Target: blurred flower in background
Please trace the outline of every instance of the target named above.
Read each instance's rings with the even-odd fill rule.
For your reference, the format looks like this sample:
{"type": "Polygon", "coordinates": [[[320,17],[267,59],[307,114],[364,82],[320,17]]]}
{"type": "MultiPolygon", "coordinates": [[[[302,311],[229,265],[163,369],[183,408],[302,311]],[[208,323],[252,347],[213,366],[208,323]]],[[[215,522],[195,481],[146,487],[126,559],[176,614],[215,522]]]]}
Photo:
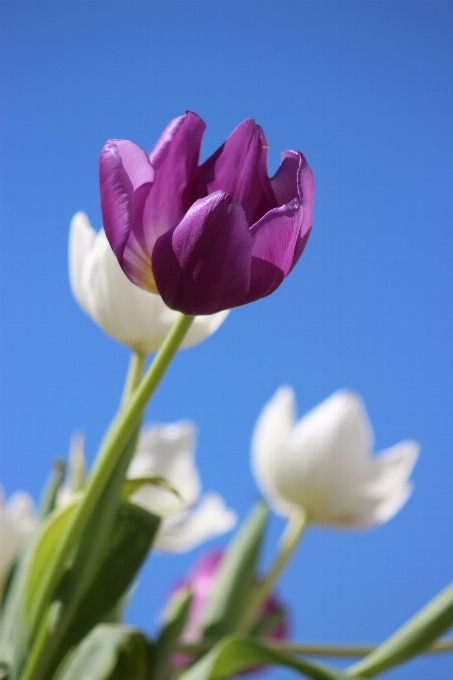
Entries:
{"type": "Polygon", "coordinates": [[[237,514],[232,510],[227,508],[221,496],[212,492],[201,496],[201,484],[198,471],[194,463],[195,449],[195,427],[191,422],[182,421],[173,424],[148,426],[143,429],[136,454],[127,473],[129,479],[138,478],[147,475],[157,475],[163,477],[178,491],[179,495],[151,485],[144,485],[131,496],[132,501],[163,518],[154,546],[158,550],[169,552],[184,552],[197,546],[206,541],[230,531],[237,523],[237,514]]]}
{"type": "MultiPolygon", "coordinates": [[[[214,591],[216,576],[220,567],[224,554],[222,550],[206,553],[195,564],[193,568],[185,578],[173,589],[170,599],[177,596],[183,590],[190,590],[192,596],[187,623],[181,635],[180,642],[184,644],[195,644],[201,640],[203,631],[204,615],[211,596],[214,591]]],[[[287,638],[289,634],[288,616],[285,608],[273,594],[263,604],[255,629],[251,633],[270,640],[282,640],[287,638]]],[[[191,659],[190,655],[183,653],[174,655],[172,662],[175,668],[186,665],[191,659]]]]}
{"type": "Polygon", "coordinates": [[[296,404],[294,391],[289,387],[281,387],[264,408],[257,422],[252,441],[252,468],[257,482],[265,497],[276,512],[288,516],[294,506],[304,508],[309,522],[347,528],[368,527],[386,522],[398,512],[410,496],[412,488],[409,478],[418,457],[419,445],[412,441],[404,441],[372,457],[374,435],[363,402],[359,396],[346,390],[339,390],[296,422],[296,404]]]}
{"type": "MultiPolygon", "coordinates": [[[[160,296],[148,292],[131,283],[122,270],[107,240],[103,229],[98,233],[93,229],[85,213],[77,212],[71,221],[69,240],[69,277],[73,294],[79,304],[90,317],[110,336],[136,351],[147,353],[155,351],[159,348],[178,316],[178,312],[168,308],[160,296]]],[[[195,319],[182,344],[182,348],[194,345],[202,341],[216,331],[228,315],[228,311],[223,311],[210,316],[202,316],[195,319]]]]}
{"type": "Polygon", "coordinates": [[[262,128],[251,118],[242,122],[219,149],[198,167],[202,137],[206,126],[198,115],[190,111],[169,123],[149,156],[138,146],[127,140],[110,139],[102,150],[99,163],[101,205],[105,232],[123,270],[130,280],[145,290],[160,294],[168,306],[190,315],[209,314],[252,302],[274,292],[297,262],[306,245],[312,225],[314,193],[313,175],[303,155],[295,150],[282,153],[280,168],[271,180],[267,171],[267,142],[262,128]]]}
{"type": "Polygon", "coordinates": [[[5,504],[3,489],[0,486],[0,601],[1,601],[5,585],[10,571],[22,547],[37,525],[37,515],[32,498],[26,492],[15,492],[5,504]]]}

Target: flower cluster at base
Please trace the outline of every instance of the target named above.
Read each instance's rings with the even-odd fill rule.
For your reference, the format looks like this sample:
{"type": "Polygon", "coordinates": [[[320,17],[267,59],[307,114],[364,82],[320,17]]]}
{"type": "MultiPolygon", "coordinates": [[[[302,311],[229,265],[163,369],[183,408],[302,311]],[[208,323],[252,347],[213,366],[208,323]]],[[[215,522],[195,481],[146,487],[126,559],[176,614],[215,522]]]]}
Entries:
{"type": "Polygon", "coordinates": [[[361,398],[352,392],[340,389],[296,423],[296,407],[294,391],[289,387],[281,387],[264,408],[256,424],[252,442],[252,466],[257,484],[276,513],[289,517],[294,507],[302,507],[311,523],[348,528],[358,528],[378,525],[391,519],[401,508],[410,496],[412,488],[408,480],[418,456],[419,445],[412,441],[403,441],[375,457],[371,456],[373,445],[373,432],[361,398]]]}
{"type": "Polygon", "coordinates": [[[200,117],[190,111],[169,123],[149,156],[131,141],[114,139],[107,142],[102,150],[99,163],[101,204],[105,233],[125,274],[137,286],[160,295],[169,307],[189,315],[210,314],[246,304],[271,294],[291,271],[304,250],[312,226],[314,190],[313,175],[303,155],[296,151],[284,151],[279,169],[273,178],[267,177],[267,142],[263,131],[252,118],[242,122],[219,149],[198,167],[202,137],[206,126],[200,117]]]}
{"type": "MultiPolygon", "coordinates": [[[[224,554],[223,550],[217,550],[204,555],[197,561],[192,569],[183,580],[179,582],[172,592],[169,601],[183,591],[187,590],[191,592],[192,598],[186,623],[180,637],[180,643],[189,645],[199,643],[202,639],[204,617],[209,601],[213,593],[217,576],[224,554]]],[[[274,595],[270,595],[262,607],[256,625],[258,629],[266,619],[271,623],[266,628],[265,638],[271,641],[286,640],[289,635],[288,615],[286,610],[274,595]]],[[[184,653],[177,653],[172,656],[171,663],[174,670],[188,665],[192,659],[191,655],[184,653]]]]}

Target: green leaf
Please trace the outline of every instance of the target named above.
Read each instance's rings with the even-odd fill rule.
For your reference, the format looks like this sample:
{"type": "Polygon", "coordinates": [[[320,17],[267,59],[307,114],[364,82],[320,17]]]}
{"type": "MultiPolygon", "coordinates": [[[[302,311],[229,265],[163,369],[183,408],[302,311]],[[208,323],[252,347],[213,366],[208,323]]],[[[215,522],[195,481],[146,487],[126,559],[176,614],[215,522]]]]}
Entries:
{"type": "Polygon", "coordinates": [[[235,630],[243,614],[254,579],[259,553],[268,516],[268,509],[264,503],[259,502],[254,508],[233,538],[222,560],[216,579],[214,590],[207,607],[204,622],[204,639],[220,637],[235,630]]]}
{"type": "MultiPolygon", "coordinates": [[[[73,618],[98,568],[106,547],[105,542],[115,520],[120,501],[125,474],[135,450],[138,434],[138,428],[127,445],[111,474],[103,492],[91,511],[90,518],[79,542],[76,546],[53,596],[53,600],[62,600],[62,588],[64,585],[64,605],[53,609],[51,620],[53,624],[45,643],[45,647],[41,653],[39,668],[35,674],[37,680],[47,677],[48,668],[55,666],[56,652],[73,622],[73,618]]],[[[45,581],[48,564],[52,561],[53,553],[58,547],[78,502],[82,497],[83,492],[78,492],[67,506],[56,510],[48,516],[40,531],[28,567],[28,580],[25,596],[25,605],[26,647],[31,645],[39,628],[40,618],[44,613],[40,610],[42,585],[45,581]]],[[[16,666],[20,671],[26,659],[22,647],[21,654],[15,653],[16,666]]]]}
{"type": "MultiPolygon", "coordinates": [[[[118,509],[117,516],[110,533],[94,577],[85,592],[73,617],[73,623],[69,628],[64,641],[68,648],[81,639],[91,628],[108,614],[125,593],[136,575],[147,555],[155,537],[160,524],[160,518],[133,504],[123,501],[118,509]]],[[[67,591],[62,598],[63,602],[72,595],[67,591]]],[[[71,589],[71,579],[68,579],[67,590],[71,589]]],[[[72,577],[77,579],[77,574],[73,572],[72,577]]]]}
{"type": "Polygon", "coordinates": [[[313,680],[345,680],[345,676],[335,669],[311,661],[307,659],[297,658],[250,636],[230,636],[221,640],[204,656],[191,667],[180,675],[178,680],[217,680],[233,676],[256,665],[275,665],[288,667],[313,680]]]}
{"type": "Polygon", "coordinates": [[[177,496],[180,499],[182,499],[181,495],[175,487],[163,477],[156,475],[143,476],[143,477],[125,480],[122,493],[122,498],[126,500],[138,489],[145,485],[155,486],[170,492],[177,496]]]}
{"type": "Polygon", "coordinates": [[[24,605],[26,614],[31,616],[34,606],[34,599],[40,583],[46,571],[47,566],[52,555],[75,508],[81,497],[81,492],[73,497],[67,505],[58,508],[52,511],[44,520],[35,535],[28,559],[28,575],[25,586],[24,599],[24,605]]]}
{"type": "MultiPolygon", "coordinates": [[[[69,649],[76,644],[98,623],[103,620],[122,597],[133,580],[149,551],[160,524],[160,518],[131,503],[122,502],[93,577],[77,606],[72,612],[70,624],[64,636],[61,636],[48,664],[49,676],[56,668],[69,649]]],[[[74,568],[62,584],[60,594],[63,610],[66,602],[72,602],[72,590],[77,581],[77,574],[74,568]]]]}
{"type": "Polygon", "coordinates": [[[155,653],[153,661],[153,667],[151,676],[152,680],[159,680],[167,674],[168,661],[184,628],[188,615],[192,597],[190,590],[182,589],[175,593],[170,602],[164,615],[164,622],[155,645],[155,653]]]}
{"type": "Polygon", "coordinates": [[[413,617],[385,641],[363,659],[349,668],[346,672],[347,677],[371,677],[387,669],[395,666],[420,653],[428,647],[441,635],[453,625],[453,582],[443,590],[413,617]]]}
{"type": "MultiPolygon", "coordinates": [[[[113,473],[110,482],[97,506],[98,514],[93,518],[78,545],[54,596],[54,600],[58,601],[58,608],[54,610],[54,625],[49,634],[44,655],[40,662],[39,677],[46,678],[50,668],[54,670],[69,647],[78,641],[111,610],[122,596],[137,572],[148,552],[161,520],[144,509],[126,502],[118,506],[125,473],[136,443],[132,440],[113,473]]],[[[30,632],[34,627],[37,608],[36,601],[41,581],[45,576],[47,566],[61,538],[82,495],[81,491],[74,496],[69,504],[52,512],[41,525],[28,561],[25,595],[25,614],[19,627],[23,634],[21,640],[13,641],[15,664],[19,671],[26,658],[30,642],[30,632]]]]}
{"type": "Polygon", "coordinates": [[[99,626],[79,645],[59,676],[57,680],[148,680],[150,663],[150,649],[144,636],[138,631],[123,625],[112,625],[104,624],[99,626]]]}
{"type": "MultiPolygon", "coordinates": [[[[33,546],[33,539],[30,539],[22,553],[16,565],[8,591],[7,595],[2,608],[0,628],[0,663],[12,668],[16,654],[16,650],[26,650],[26,645],[25,635],[24,614],[22,604],[22,596],[26,581],[27,575],[27,567],[29,556],[33,546]]],[[[14,676],[13,671],[10,676],[14,676]]]]}

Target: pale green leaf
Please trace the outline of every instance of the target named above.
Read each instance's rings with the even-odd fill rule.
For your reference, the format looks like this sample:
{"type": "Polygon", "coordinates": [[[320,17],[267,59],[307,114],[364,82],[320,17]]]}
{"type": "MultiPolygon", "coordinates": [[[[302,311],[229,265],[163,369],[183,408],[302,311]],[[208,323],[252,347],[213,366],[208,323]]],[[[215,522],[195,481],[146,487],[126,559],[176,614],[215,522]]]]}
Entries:
{"type": "Polygon", "coordinates": [[[259,553],[268,516],[268,509],[264,503],[258,502],[233,538],[223,558],[217,574],[214,590],[207,607],[204,622],[204,638],[216,638],[234,631],[242,616],[254,581],[259,553]]]}

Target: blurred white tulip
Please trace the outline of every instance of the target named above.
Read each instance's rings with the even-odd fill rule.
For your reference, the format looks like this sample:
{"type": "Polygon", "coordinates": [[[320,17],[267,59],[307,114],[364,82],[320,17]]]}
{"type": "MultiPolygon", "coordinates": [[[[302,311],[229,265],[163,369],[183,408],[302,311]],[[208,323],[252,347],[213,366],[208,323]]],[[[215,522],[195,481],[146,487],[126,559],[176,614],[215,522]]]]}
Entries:
{"type": "Polygon", "coordinates": [[[11,569],[24,543],[28,537],[33,531],[37,524],[37,514],[35,510],[32,498],[26,493],[22,492],[15,492],[5,504],[3,492],[0,486],[0,601],[2,595],[6,580],[11,569]]]}
{"type": "MultiPolygon", "coordinates": [[[[87,314],[107,333],[133,350],[144,353],[154,352],[159,348],[179,314],[166,306],[160,296],[145,291],[131,283],[122,271],[102,229],[98,234],[92,227],[85,213],[77,212],[71,221],[69,240],[69,275],[72,291],[77,301],[87,314]]],[[[202,341],[216,331],[225,319],[229,312],[223,311],[212,315],[196,317],[181,346],[189,347],[202,341]]]]}
{"type": "Polygon", "coordinates": [[[418,457],[419,445],[412,441],[403,441],[373,457],[373,432],[361,397],[351,392],[341,389],[305,415],[300,421],[296,423],[296,405],[294,391],[289,387],[281,387],[264,408],[256,424],[252,442],[252,468],[258,485],[274,510],[288,517],[295,507],[303,507],[310,523],[349,528],[368,527],[386,522],[398,512],[410,496],[412,489],[409,477],[418,457]]]}
{"type": "Polygon", "coordinates": [[[152,485],[144,485],[131,496],[130,500],[144,508],[163,517],[154,548],[166,552],[185,552],[204,542],[229,531],[235,526],[237,519],[236,513],[226,506],[220,495],[209,493],[200,498],[201,486],[198,471],[194,462],[195,440],[195,429],[193,423],[181,421],[177,423],[166,425],[157,425],[145,427],[141,435],[137,452],[126,475],[130,479],[151,475],[164,477],[180,495],[152,485]]]}

